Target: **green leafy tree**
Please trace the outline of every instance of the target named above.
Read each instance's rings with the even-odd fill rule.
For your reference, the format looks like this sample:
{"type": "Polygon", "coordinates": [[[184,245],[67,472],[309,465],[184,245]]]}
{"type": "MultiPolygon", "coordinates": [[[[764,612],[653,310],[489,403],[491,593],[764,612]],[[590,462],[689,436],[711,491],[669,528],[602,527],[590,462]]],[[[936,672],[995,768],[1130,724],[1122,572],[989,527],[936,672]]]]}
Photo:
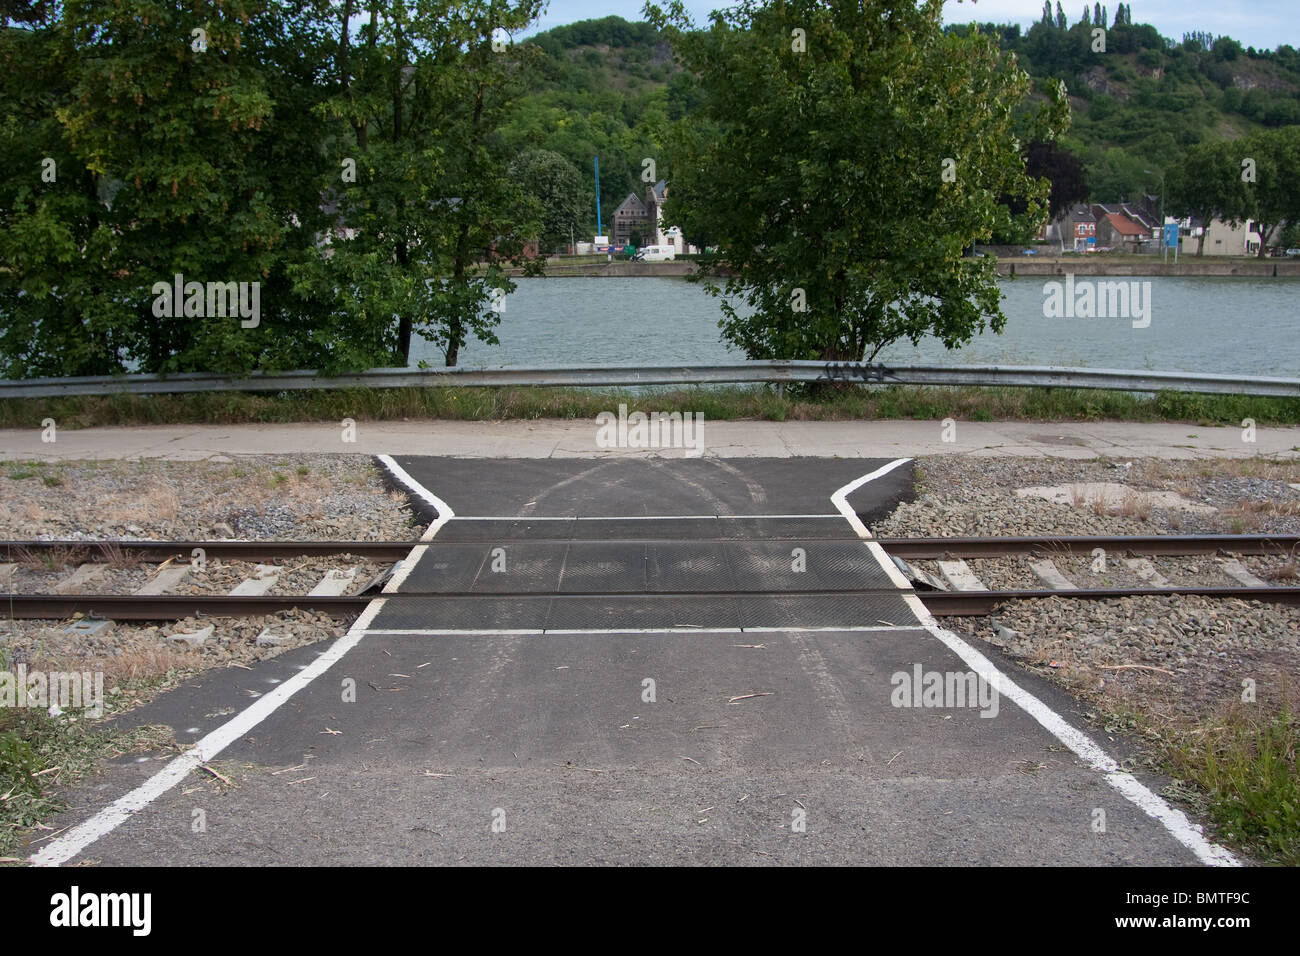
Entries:
{"type": "MultiPolygon", "coordinates": [[[[1249,195],[1247,210],[1250,217],[1258,221],[1261,240],[1258,258],[1265,258],[1271,245],[1277,244],[1280,234],[1279,227],[1286,222],[1300,221],[1300,128],[1290,127],[1282,129],[1262,131],[1232,145],[1232,150],[1240,158],[1254,160],[1256,181],[1244,183],[1249,195]]],[[[1236,168],[1240,179],[1241,169],[1240,159],[1236,168]]]]}
{"type": "MultiPolygon", "coordinates": [[[[862,360],[898,339],[935,335],[951,349],[989,325],[1000,331],[1005,322],[991,258],[963,258],[963,250],[1011,224],[1002,196],[1026,199],[1036,221],[1046,214],[1047,184],[1026,176],[1012,109],[1029,95],[1028,79],[981,32],[964,37],[941,30],[942,3],[886,2],[864,6],[851,0],[788,0],[766,4],[749,0],[714,16],[711,29],[694,32],[681,4],[647,10],[653,22],[665,30],[702,89],[704,116],[722,131],[707,137],[692,123],[676,126],[670,145],[671,186],[664,219],[680,224],[686,235],[716,238],[732,276],[725,285],[723,335],[752,358],[862,360]],[[806,29],[806,51],[793,49],[792,30],[806,29]],[[742,313],[730,300],[741,299],[750,309],[742,313]]],[[[1035,139],[1052,140],[1066,122],[1063,90],[1039,119],[1035,139]]]]}
{"type": "Polygon", "coordinates": [[[6,163],[0,208],[0,261],[6,270],[0,284],[0,309],[8,319],[1,348],[9,375],[103,373],[134,367],[148,371],[211,370],[237,372],[260,366],[297,365],[307,354],[288,330],[305,327],[300,303],[289,297],[282,262],[311,241],[309,230],[288,221],[300,189],[278,183],[277,156],[309,168],[314,159],[307,118],[287,108],[304,105],[289,92],[298,72],[311,70],[310,51],[292,51],[302,63],[281,73],[264,68],[266,60],[290,61],[282,40],[305,18],[300,8],[260,7],[244,0],[194,4],[181,11],[151,3],[80,0],[50,10],[32,29],[3,29],[5,145],[26,139],[22,164],[6,163]],[[260,324],[246,328],[238,317],[154,315],[152,287],[178,274],[202,282],[257,282],[262,287],[260,324]]]}
{"type": "Polygon", "coordinates": [[[335,163],[354,162],[355,178],[349,181],[336,166],[317,186],[336,205],[329,252],[295,270],[296,289],[379,331],[398,364],[408,364],[414,335],[419,334],[443,352],[447,366],[454,366],[470,336],[494,344],[504,295],[514,288],[500,262],[520,260],[525,241],[538,233],[540,208],[507,173],[509,154],[496,132],[513,109],[529,71],[529,48],[505,42],[505,35],[525,27],[537,14],[541,0],[491,0],[482,4],[449,0],[373,0],[370,19],[354,45],[341,21],[336,69],[339,77],[336,95],[317,109],[324,121],[343,120],[352,133],[336,145],[335,163]]]}
{"type": "Polygon", "coordinates": [[[1197,256],[1202,256],[1208,227],[1213,219],[1242,221],[1250,214],[1250,193],[1241,178],[1240,147],[1226,142],[1201,144],[1189,150],[1166,172],[1166,209],[1175,217],[1192,217],[1200,221],[1204,227],[1198,240],[1197,256]]]}
{"type": "Polygon", "coordinates": [[[568,244],[573,236],[578,233],[584,220],[586,200],[581,174],[564,156],[550,150],[529,150],[520,155],[510,166],[510,176],[520,184],[526,193],[539,201],[543,207],[540,241],[544,249],[552,249],[561,244],[568,244]]]}

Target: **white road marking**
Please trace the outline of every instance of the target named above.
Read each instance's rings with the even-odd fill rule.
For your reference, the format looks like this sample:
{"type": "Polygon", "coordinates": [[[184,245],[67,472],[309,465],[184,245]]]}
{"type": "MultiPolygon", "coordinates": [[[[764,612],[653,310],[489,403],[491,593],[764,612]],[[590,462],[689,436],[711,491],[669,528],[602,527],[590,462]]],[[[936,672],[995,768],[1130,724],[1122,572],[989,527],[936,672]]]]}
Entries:
{"type": "Polygon", "coordinates": [[[210,761],[268,717],[296,693],[326,671],[362,639],[369,624],[384,605],[385,599],[377,598],[368,605],[348,632],[306,667],[263,696],[241,713],[204,737],[182,755],[174,758],[160,771],[143,784],[119,799],[64,835],[50,842],[38,853],[28,859],[35,866],[53,866],[67,862],[175,786],[201,765],[210,761]]]}
{"type": "MultiPolygon", "coordinates": [[[[209,762],[267,718],[294,695],[330,668],[363,639],[369,626],[386,603],[386,598],[380,596],[369,603],[346,634],[315,659],[233,718],[204,737],[182,755],[172,759],[165,767],[146,782],[50,843],[28,859],[34,866],[54,866],[67,862],[178,784],[201,764],[209,762]]],[[[452,516],[450,508],[412,478],[387,455],[378,457],[395,477],[419,497],[437,509],[438,516],[421,539],[427,542],[452,516]]],[[[402,562],[402,570],[409,574],[415,552],[427,550],[427,545],[421,544],[402,562]]]]}
{"type": "Polygon", "coordinates": [[[456,515],[448,504],[417,481],[388,455],[380,455],[376,457],[396,480],[405,487],[414,495],[435,509],[438,516],[429,526],[421,538],[422,543],[413,548],[410,554],[400,562],[395,571],[383,588],[382,593],[387,594],[397,593],[398,589],[428,550],[427,544],[445,524],[456,515]]]}
{"type": "Polygon", "coordinates": [[[448,504],[417,481],[388,455],[378,455],[377,458],[396,480],[404,486],[413,494],[435,509],[438,516],[430,525],[420,540],[426,542],[431,540],[446,522],[456,516],[448,504]]]}
{"type": "Polygon", "coordinates": [[[899,459],[835,491],[830,500],[861,536],[883,569],[908,592],[902,595],[924,627],[1002,696],[1015,703],[1095,771],[1123,796],[1166,828],[1170,835],[1207,865],[1239,866],[1241,862],[1228,850],[1207,839],[1199,826],[1191,822],[1184,813],[1172,807],[1134,777],[1121,769],[1118,763],[1089,737],[1071,725],[1040,700],[1017,685],[982,654],[954,633],[942,627],[910,588],[891,560],[848,504],[846,495],[912,459],[899,459]]]}
{"type": "MultiPolygon", "coordinates": [[[[840,515],[845,518],[861,538],[870,539],[872,535],[855,512],[847,502],[847,496],[863,485],[880,477],[912,461],[912,458],[900,458],[869,473],[858,478],[834,492],[831,496],[831,501],[840,515]]],[[[896,584],[903,578],[901,574],[891,561],[887,561],[887,571],[896,584]]],[[[908,587],[905,581],[899,586],[908,587]]]]}
{"type": "Polygon", "coordinates": [[[512,516],[454,516],[458,522],[475,521],[638,521],[689,520],[784,519],[825,519],[842,517],[837,513],[830,514],[780,514],[662,515],[571,516],[544,516],[534,515],[512,516]]]}
{"type": "Polygon", "coordinates": [[[431,629],[376,628],[368,630],[366,634],[392,636],[527,636],[665,634],[697,634],[798,633],[887,632],[927,630],[923,625],[873,626],[780,627],[693,627],[689,626],[645,628],[579,629],[431,629]]]}

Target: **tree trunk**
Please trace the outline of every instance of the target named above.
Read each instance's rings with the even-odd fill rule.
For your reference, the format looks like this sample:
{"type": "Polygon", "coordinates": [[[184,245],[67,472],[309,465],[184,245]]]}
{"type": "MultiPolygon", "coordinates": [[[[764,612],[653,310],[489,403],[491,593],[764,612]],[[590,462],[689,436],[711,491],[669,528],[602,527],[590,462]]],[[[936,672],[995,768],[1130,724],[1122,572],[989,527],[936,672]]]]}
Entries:
{"type": "MultiPolygon", "coordinates": [[[[468,218],[464,218],[467,212],[464,204],[466,200],[462,197],[461,215],[462,219],[458,233],[456,251],[453,266],[453,288],[460,288],[465,279],[471,251],[470,246],[470,227],[468,218]]],[[[446,367],[454,367],[458,361],[459,349],[464,333],[464,327],[460,316],[454,314],[448,317],[448,330],[446,356],[446,367]]],[[[484,87],[481,82],[477,85],[469,152],[470,157],[476,155],[481,136],[482,117],[484,108],[484,87]]]]}

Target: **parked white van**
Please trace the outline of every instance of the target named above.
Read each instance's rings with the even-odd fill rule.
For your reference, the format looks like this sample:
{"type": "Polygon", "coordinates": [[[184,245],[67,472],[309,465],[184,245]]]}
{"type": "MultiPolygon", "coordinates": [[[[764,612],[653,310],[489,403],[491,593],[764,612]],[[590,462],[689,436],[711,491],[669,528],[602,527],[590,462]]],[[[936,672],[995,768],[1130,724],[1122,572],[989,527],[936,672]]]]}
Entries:
{"type": "Polygon", "coordinates": [[[676,255],[675,247],[671,245],[648,245],[639,250],[638,258],[644,261],[650,262],[657,261],[667,261],[674,260],[676,255]]]}

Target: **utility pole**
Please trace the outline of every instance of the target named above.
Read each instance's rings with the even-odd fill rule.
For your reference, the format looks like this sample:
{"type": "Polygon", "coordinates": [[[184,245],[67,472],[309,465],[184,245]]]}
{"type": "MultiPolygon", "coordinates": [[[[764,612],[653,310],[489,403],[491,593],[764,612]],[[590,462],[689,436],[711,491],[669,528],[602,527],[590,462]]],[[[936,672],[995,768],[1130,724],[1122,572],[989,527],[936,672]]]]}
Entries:
{"type": "Polygon", "coordinates": [[[603,235],[601,216],[600,197],[599,164],[598,157],[594,157],[596,199],[597,223],[597,235],[603,235]]]}

